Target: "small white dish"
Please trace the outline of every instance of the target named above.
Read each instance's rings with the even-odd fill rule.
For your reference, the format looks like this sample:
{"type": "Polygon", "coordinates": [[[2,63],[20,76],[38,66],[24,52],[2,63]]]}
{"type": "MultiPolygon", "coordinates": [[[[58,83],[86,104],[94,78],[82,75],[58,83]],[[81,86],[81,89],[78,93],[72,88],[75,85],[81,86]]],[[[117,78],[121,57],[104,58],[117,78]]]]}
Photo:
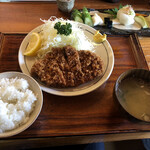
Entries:
{"type": "Polygon", "coordinates": [[[1,133],[0,134],[0,138],[3,138],[13,136],[22,132],[28,128],[28,127],[32,125],[37,118],[41,111],[43,103],[43,95],[39,85],[38,84],[33,78],[29,76],[19,72],[2,72],[4,73],[0,73],[0,79],[5,78],[14,78],[19,77],[17,78],[22,78],[28,81],[29,85],[29,88],[33,91],[37,98],[37,100],[35,104],[35,107],[33,111],[30,115],[29,120],[24,124],[23,124],[17,128],[1,133]]]}

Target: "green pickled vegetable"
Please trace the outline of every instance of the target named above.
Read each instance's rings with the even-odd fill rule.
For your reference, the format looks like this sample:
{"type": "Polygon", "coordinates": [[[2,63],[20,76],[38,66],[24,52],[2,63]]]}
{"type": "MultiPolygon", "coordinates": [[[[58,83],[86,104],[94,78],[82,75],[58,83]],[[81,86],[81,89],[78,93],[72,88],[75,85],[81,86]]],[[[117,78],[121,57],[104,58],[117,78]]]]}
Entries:
{"type": "Polygon", "coordinates": [[[82,15],[81,12],[80,12],[76,9],[74,9],[72,15],[73,20],[74,20],[78,22],[83,23],[82,15]]]}
{"type": "Polygon", "coordinates": [[[86,7],[84,7],[82,12],[82,16],[85,24],[90,25],[88,26],[93,26],[93,23],[92,18],[88,11],[86,7]]]}
{"type": "Polygon", "coordinates": [[[73,10],[71,18],[72,16],[73,20],[78,21],[76,22],[84,23],[90,26],[93,26],[93,23],[91,15],[89,13],[87,8],[85,6],[82,11],[81,13],[79,10],[75,9],[73,10]]]}
{"type": "Polygon", "coordinates": [[[83,14],[87,13],[88,14],[89,13],[87,8],[85,7],[84,7],[82,12],[83,14]]]}

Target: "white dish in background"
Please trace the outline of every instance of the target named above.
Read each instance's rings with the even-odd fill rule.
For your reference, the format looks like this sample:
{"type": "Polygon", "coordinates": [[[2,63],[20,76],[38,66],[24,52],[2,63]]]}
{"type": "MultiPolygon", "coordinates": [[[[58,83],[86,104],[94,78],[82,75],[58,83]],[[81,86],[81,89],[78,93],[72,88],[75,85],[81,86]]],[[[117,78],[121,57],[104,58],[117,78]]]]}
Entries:
{"type": "Polygon", "coordinates": [[[114,20],[118,20],[118,23],[115,22],[115,24],[113,20],[113,27],[121,30],[141,30],[141,24],[140,26],[137,22],[133,22],[135,23],[127,26],[126,26],[119,23],[119,20],[117,19],[114,20]]]}
{"type": "MultiPolygon", "coordinates": [[[[99,56],[100,56],[103,61],[104,65],[104,73],[102,77],[86,83],[81,85],[77,87],[71,88],[55,88],[49,87],[43,84],[39,81],[38,82],[40,85],[43,91],[56,95],[67,96],[75,96],[80,95],[91,92],[92,91],[99,87],[105,82],[106,82],[110,75],[111,75],[114,65],[114,56],[113,51],[108,41],[106,39],[106,41],[102,43],[95,46],[95,53],[99,56]]],[[[25,50],[28,44],[30,35],[34,32],[38,32],[42,30],[41,29],[42,25],[34,29],[25,37],[20,46],[19,51],[18,58],[20,67],[23,73],[24,73],[30,76],[30,72],[31,68],[34,63],[36,59],[36,57],[34,57],[24,56],[23,53],[25,50]]],[[[79,22],[79,27],[82,28],[85,34],[89,39],[93,40],[93,35],[95,34],[96,30],[93,28],[87,25],[80,23],[79,22]]]]}
{"type": "Polygon", "coordinates": [[[23,124],[20,126],[12,130],[6,131],[2,133],[0,133],[0,138],[3,138],[13,136],[22,132],[27,129],[27,128],[33,124],[33,123],[37,118],[41,111],[43,103],[43,95],[39,85],[38,84],[33,78],[25,74],[18,72],[2,72],[4,73],[0,73],[0,79],[5,78],[14,78],[19,77],[17,78],[22,78],[28,81],[30,90],[32,90],[36,96],[37,97],[37,101],[35,103],[35,107],[33,111],[34,112],[31,112],[29,119],[25,124],[23,124]]]}
{"type": "MultiPolygon", "coordinates": [[[[141,25],[137,24],[139,23],[134,22],[134,24],[127,26],[121,24],[117,18],[113,19],[112,18],[113,23],[113,27],[120,30],[141,30],[141,25]]],[[[96,13],[101,17],[103,21],[104,22],[104,18],[109,18],[112,16],[110,14],[106,13],[102,13],[98,11],[90,11],[90,15],[94,15],[96,13]]],[[[103,25],[105,24],[103,22],[103,25]]]]}

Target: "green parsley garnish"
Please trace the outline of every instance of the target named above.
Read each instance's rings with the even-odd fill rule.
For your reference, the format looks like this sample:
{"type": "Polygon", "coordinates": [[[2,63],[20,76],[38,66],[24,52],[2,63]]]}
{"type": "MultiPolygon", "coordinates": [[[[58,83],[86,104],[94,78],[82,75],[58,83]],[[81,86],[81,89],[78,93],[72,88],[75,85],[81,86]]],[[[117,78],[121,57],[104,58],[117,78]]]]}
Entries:
{"type": "Polygon", "coordinates": [[[119,6],[119,9],[118,8],[117,8],[112,9],[108,10],[103,11],[110,14],[114,17],[112,18],[115,18],[117,17],[117,14],[118,10],[125,6],[122,5],[121,3],[119,6]]]}
{"type": "Polygon", "coordinates": [[[54,26],[54,30],[55,28],[57,30],[57,34],[61,34],[62,35],[63,34],[67,36],[71,34],[72,32],[72,25],[69,23],[68,23],[61,25],[61,22],[57,22],[54,26]]]}

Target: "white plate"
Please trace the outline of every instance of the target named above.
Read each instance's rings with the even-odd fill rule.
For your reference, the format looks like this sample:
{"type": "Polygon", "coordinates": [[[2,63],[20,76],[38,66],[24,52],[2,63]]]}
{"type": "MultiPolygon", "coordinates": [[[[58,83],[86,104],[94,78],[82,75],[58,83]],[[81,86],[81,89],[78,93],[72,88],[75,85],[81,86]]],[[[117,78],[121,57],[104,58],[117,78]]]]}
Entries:
{"type": "MultiPolygon", "coordinates": [[[[39,81],[38,82],[40,85],[43,91],[56,95],[67,96],[75,96],[80,95],[91,92],[92,91],[99,87],[108,79],[112,72],[114,65],[114,56],[113,51],[108,41],[106,39],[106,41],[102,43],[95,46],[95,53],[100,56],[104,63],[104,73],[102,77],[86,83],[81,85],[77,87],[71,88],[55,88],[49,87],[43,84],[39,81]]],[[[41,31],[41,29],[42,25],[34,29],[26,36],[22,42],[20,47],[18,56],[20,68],[21,68],[22,72],[28,75],[30,75],[30,70],[36,59],[36,57],[32,57],[24,56],[23,53],[25,50],[29,41],[29,38],[32,33],[33,32],[37,32],[41,31]]],[[[92,40],[94,35],[96,31],[95,29],[84,24],[79,23],[80,28],[82,28],[85,34],[88,38],[92,40]]]]}

